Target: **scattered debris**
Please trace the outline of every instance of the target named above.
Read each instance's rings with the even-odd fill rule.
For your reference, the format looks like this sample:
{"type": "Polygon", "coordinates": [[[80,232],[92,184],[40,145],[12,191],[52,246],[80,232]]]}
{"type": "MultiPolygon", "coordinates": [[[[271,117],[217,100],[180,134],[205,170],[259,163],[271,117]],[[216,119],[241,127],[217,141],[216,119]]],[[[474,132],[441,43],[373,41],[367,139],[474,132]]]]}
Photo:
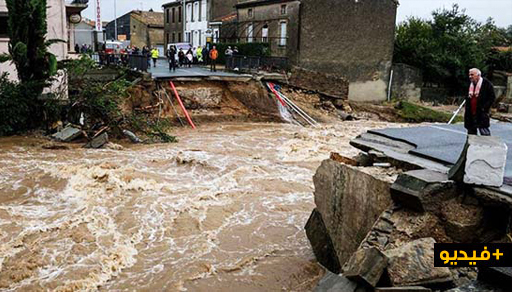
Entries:
{"type": "Polygon", "coordinates": [[[95,137],[83,147],[86,148],[90,148],[97,149],[102,147],[106,144],[108,143],[108,135],[106,131],[101,134],[95,137]]]}
{"type": "Polygon", "coordinates": [[[434,267],[434,244],[437,242],[432,238],[421,238],[405,244],[397,248],[384,252],[389,259],[389,264],[387,270],[392,286],[423,285],[428,285],[444,283],[453,281],[449,268],[445,267],[434,267]]]}
{"type": "Polygon", "coordinates": [[[409,209],[420,212],[429,211],[433,212],[438,211],[443,202],[456,196],[457,190],[455,183],[449,180],[446,174],[441,173],[425,169],[410,171],[400,174],[395,182],[391,185],[391,196],[394,201],[409,209]]]}
{"type": "Polygon", "coordinates": [[[375,167],[390,168],[391,166],[391,164],[386,162],[387,163],[373,163],[374,168],[375,167]]]}
{"type": "Polygon", "coordinates": [[[343,268],[343,275],[349,279],[362,284],[367,284],[375,288],[388,264],[388,259],[379,249],[372,247],[370,248],[363,248],[356,251],[349,260],[347,264],[343,268]]]}
{"type": "Polygon", "coordinates": [[[348,164],[346,165],[358,166],[358,162],[353,159],[343,156],[338,153],[334,152],[331,152],[330,157],[330,159],[341,163],[348,164]]]}
{"type": "Polygon", "coordinates": [[[320,281],[314,291],[315,292],[355,292],[358,287],[357,283],[350,280],[342,275],[338,275],[334,273],[327,271],[324,277],[320,281]]]}
{"type": "Polygon", "coordinates": [[[52,135],[52,137],[59,141],[66,142],[70,142],[74,140],[83,135],[83,133],[81,129],[75,126],[71,125],[67,125],[63,130],[52,135]]]}
{"type": "Polygon", "coordinates": [[[132,143],[142,143],[142,140],[139,138],[132,132],[128,130],[122,130],[123,134],[129,138],[132,143]]]}
{"type": "Polygon", "coordinates": [[[377,287],[375,290],[375,292],[429,292],[433,291],[429,288],[427,288],[420,286],[404,286],[402,287],[377,287]]]}
{"type": "Polygon", "coordinates": [[[112,142],[109,142],[104,145],[104,148],[112,150],[124,150],[124,147],[123,146],[112,142]]]}
{"type": "Polygon", "coordinates": [[[41,146],[43,149],[60,150],[69,150],[70,148],[69,146],[52,142],[47,142],[49,143],[44,144],[41,146]]]}
{"type": "Polygon", "coordinates": [[[512,267],[483,267],[479,269],[478,278],[481,280],[490,284],[496,285],[503,289],[510,289],[512,286],[512,267]]]}

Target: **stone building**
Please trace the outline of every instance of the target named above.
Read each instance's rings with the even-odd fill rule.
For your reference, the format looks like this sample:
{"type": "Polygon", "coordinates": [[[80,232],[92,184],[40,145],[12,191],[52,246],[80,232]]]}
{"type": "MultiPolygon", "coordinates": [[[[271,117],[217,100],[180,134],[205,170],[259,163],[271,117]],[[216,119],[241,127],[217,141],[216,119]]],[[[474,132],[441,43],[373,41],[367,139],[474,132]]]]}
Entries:
{"type": "Polygon", "coordinates": [[[299,63],[301,67],[317,71],[340,74],[347,78],[350,82],[349,93],[349,99],[361,101],[386,100],[387,87],[392,60],[397,6],[398,0],[301,0],[300,19],[300,26],[299,63]]]}
{"type": "Polygon", "coordinates": [[[298,60],[300,12],[300,1],[296,0],[257,0],[253,1],[243,2],[236,5],[238,17],[238,35],[239,41],[243,43],[260,42],[270,43],[271,54],[274,56],[288,57],[291,63],[297,64],[298,60]]]}
{"type": "Polygon", "coordinates": [[[236,24],[237,17],[236,4],[244,0],[209,0],[210,4],[208,16],[209,22],[209,28],[212,32],[213,42],[235,42],[237,38],[236,31],[237,33],[237,22],[236,24]]]}
{"type": "Polygon", "coordinates": [[[182,22],[183,15],[182,6],[183,8],[182,2],[176,1],[167,3],[162,6],[164,10],[164,30],[165,40],[166,44],[173,43],[178,43],[183,42],[183,20],[182,22]]]}
{"type": "MultiPolygon", "coordinates": [[[[164,42],[164,13],[160,12],[133,10],[117,19],[117,32],[118,40],[129,41],[130,45],[141,48],[145,46],[156,47],[163,54],[164,42]]],[[[115,21],[110,21],[105,28],[107,40],[115,39],[115,21]]]]}
{"type": "Polygon", "coordinates": [[[362,101],[383,100],[387,98],[387,87],[393,52],[395,25],[398,0],[252,0],[236,4],[238,17],[237,24],[237,37],[240,42],[268,42],[273,56],[287,57],[290,64],[314,71],[343,76],[350,82],[349,99],[362,101]]]}

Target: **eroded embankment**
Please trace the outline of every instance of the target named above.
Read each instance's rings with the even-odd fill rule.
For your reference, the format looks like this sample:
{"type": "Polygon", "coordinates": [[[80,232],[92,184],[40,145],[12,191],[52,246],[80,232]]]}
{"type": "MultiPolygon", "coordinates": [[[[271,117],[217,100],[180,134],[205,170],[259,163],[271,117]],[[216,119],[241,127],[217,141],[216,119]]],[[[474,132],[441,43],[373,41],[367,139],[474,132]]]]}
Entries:
{"type": "MultiPolygon", "coordinates": [[[[214,81],[196,78],[191,78],[184,81],[174,81],[175,87],[194,123],[202,124],[231,121],[250,122],[284,122],[276,97],[267,90],[265,82],[253,79],[248,81],[214,81]]],[[[175,125],[180,125],[180,120],[186,125],[186,119],[168,79],[143,82],[133,87],[129,92],[129,97],[122,107],[124,112],[142,112],[157,117],[170,119],[175,125]]],[[[323,99],[321,95],[317,93],[291,89],[284,87],[283,92],[315,119],[319,121],[334,121],[339,120],[336,109],[329,100],[323,99]]]]}

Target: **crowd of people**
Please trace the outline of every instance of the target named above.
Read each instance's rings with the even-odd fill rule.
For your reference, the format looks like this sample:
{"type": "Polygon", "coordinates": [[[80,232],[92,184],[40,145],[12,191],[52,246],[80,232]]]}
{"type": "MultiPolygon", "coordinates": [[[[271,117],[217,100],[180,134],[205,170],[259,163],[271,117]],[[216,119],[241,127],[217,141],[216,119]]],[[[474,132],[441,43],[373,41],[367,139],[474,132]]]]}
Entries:
{"type": "MultiPolygon", "coordinates": [[[[190,47],[186,51],[181,48],[178,49],[176,46],[172,45],[167,51],[166,55],[169,66],[169,71],[175,71],[179,67],[186,68],[186,67],[190,68],[193,65],[210,65],[211,71],[215,72],[217,60],[219,56],[219,53],[215,45],[210,49],[206,46],[190,47]]],[[[238,54],[238,48],[236,47],[233,49],[229,46],[224,53],[228,57],[238,54]]]]}
{"type": "MultiPolygon", "coordinates": [[[[216,64],[219,56],[219,52],[214,44],[209,50],[209,46],[188,47],[190,48],[186,51],[182,48],[178,49],[175,45],[171,45],[167,51],[166,56],[170,71],[176,71],[176,68],[189,68],[193,65],[203,65],[210,66],[211,71],[216,72],[216,64]]],[[[102,58],[108,63],[123,62],[127,62],[127,57],[131,55],[145,56],[147,61],[147,67],[150,68],[151,66],[156,67],[160,54],[159,50],[155,47],[144,46],[141,50],[138,46],[129,46],[124,49],[111,51],[109,53],[104,43],[101,52],[105,53],[100,55],[100,62],[102,58]],[[108,58],[111,54],[113,58],[108,58]]],[[[239,54],[238,48],[235,45],[232,49],[229,45],[223,54],[227,57],[231,57],[239,54]]],[[[83,47],[76,43],[75,47],[75,51],[81,53],[87,53],[92,52],[92,48],[84,43],[83,47]]]]}

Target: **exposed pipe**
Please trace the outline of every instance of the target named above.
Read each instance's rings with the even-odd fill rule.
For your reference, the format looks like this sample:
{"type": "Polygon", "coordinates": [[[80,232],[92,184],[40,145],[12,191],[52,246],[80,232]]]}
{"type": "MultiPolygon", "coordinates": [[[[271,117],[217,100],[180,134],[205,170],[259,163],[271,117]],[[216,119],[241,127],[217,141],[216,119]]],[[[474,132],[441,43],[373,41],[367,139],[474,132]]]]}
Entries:
{"type": "Polygon", "coordinates": [[[176,109],[167,92],[163,86],[159,85],[160,90],[161,90],[169,102],[180,123],[182,127],[184,124],[179,115],[176,109]]]}
{"type": "Polygon", "coordinates": [[[277,98],[281,101],[283,101],[293,110],[300,116],[308,123],[313,126],[317,126],[317,122],[308,115],[303,111],[295,104],[283,94],[280,92],[275,88],[275,84],[271,83],[267,83],[267,87],[268,85],[272,92],[273,91],[277,98]]]}
{"type": "Polygon", "coordinates": [[[277,93],[287,102],[292,109],[296,112],[307,122],[311,125],[315,127],[319,126],[318,125],[318,123],[301,109],[289,99],[281,93],[279,92],[277,93]]]}
{"type": "Polygon", "coordinates": [[[170,84],[172,89],[179,103],[181,108],[185,115],[189,124],[190,124],[193,129],[197,129],[196,128],[189,115],[181,100],[173,82],[171,81],[169,81],[170,84]]]}
{"type": "MultiPolygon", "coordinates": [[[[274,88],[274,89],[283,100],[304,119],[310,124],[313,126],[317,126],[318,124],[317,122],[306,113],[299,107],[283,94],[279,91],[274,88]]],[[[275,86],[272,82],[271,84],[273,88],[275,86]]]]}
{"type": "Polygon", "coordinates": [[[286,106],[286,105],[282,98],[281,98],[273,87],[273,83],[267,83],[267,86],[276,97],[280,103],[284,106],[286,106]]]}

